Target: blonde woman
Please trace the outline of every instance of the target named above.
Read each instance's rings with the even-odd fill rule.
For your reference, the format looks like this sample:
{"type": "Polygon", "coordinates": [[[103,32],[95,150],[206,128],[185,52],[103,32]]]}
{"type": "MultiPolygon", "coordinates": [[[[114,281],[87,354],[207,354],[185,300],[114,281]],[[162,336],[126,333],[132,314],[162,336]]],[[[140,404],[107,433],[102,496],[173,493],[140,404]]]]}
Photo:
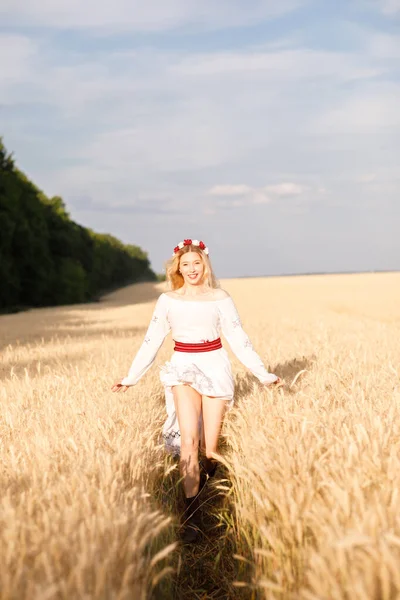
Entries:
{"type": "Polygon", "coordinates": [[[167,279],[170,290],[159,297],[145,338],[133,361],[127,377],[115,383],[112,388],[113,392],[125,391],[131,386],[135,385],[151,366],[167,334],[172,331],[175,346],[171,360],[162,367],[160,377],[165,389],[168,418],[162,431],[167,448],[173,452],[180,452],[180,469],[186,501],[186,506],[183,517],[183,541],[194,542],[199,535],[199,488],[200,484],[199,443],[204,454],[203,467],[209,477],[215,473],[218,441],[225,410],[233,404],[234,384],[230,361],[219,336],[221,330],[238,359],[266,386],[281,383],[279,377],[267,371],[242,327],[239,315],[229,294],[219,287],[211,266],[208,249],[202,241],[187,239],[175,246],[173,257],[167,264],[167,279]]]}

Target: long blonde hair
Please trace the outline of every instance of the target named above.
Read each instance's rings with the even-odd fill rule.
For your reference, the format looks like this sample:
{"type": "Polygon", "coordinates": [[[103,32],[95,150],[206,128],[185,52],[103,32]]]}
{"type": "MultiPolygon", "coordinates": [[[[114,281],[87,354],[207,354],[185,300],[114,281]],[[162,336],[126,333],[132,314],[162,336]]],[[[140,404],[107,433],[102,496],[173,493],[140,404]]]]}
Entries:
{"type": "Polygon", "coordinates": [[[199,247],[195,245],[186,245],[177,252],[174,255],[166,264],[166,277],[168,284],[169,290],[176,290],[180,288],[184,285],[184,277],[180,274],[179,269],[180,260],[183,254],[190,252],[196,252],[201,257],[204,267],[203,279],[202,280],[206,286],[214,289],[220,287],[219,283],[214,274],[208,255],[199,247]]]}

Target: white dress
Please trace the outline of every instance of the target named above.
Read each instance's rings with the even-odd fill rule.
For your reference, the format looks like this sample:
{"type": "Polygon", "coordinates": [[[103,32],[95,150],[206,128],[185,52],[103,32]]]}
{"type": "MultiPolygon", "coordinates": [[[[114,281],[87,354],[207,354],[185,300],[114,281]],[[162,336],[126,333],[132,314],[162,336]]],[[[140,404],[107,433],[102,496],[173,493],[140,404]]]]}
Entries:
{"type": "MultiPolygon", "coordinates": [[[[249,338],[242,327],[239,315],[231,297],[210,301],[192,301],[176,299],[164,293],[158,299],[152,318],[143,342],[132,363],[128,376],[121,381],[122,385],[135,385],[152,365],[167,334],[171,331],[174,341],[186,343],[200,343],[217,339],[222,332],[236,356],[262,383],[272,383],[277,380],[277,376],[267,372],[260,357],[253,348],[249,338]]],[[[161,367],[160,377],[165,389],[167,419],[163,428],[163,436],[166,449],[173,453],[179,453],[180,445],[180,432],[173,401],[172,386],[186,383],[203,395],[227,399],[229,407],[233,405],[234,389],[234,382],[229,358],[225,348],[207,352],[188,353],[174,351],[170,361],[161,367]]]]}

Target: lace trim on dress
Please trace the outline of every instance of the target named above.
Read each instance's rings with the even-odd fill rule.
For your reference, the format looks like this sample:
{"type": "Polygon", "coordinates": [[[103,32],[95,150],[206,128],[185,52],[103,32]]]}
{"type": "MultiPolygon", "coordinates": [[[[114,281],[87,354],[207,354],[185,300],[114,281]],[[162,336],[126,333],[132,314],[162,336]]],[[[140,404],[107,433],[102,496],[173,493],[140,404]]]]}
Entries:
{"type": "Polygon", "coordinates": [[[163,438],[166,440],[168,440],[172,438],[177,438],[181,437],[180,431],[178,430],[173,430],[171,431],[163,434],[163,438]]]}
{"type": "Polygon", "coordinates": [[[166,433],[162,433],[161,439],[163,440],[165,450],[174,456],[179,456],[180,452],[180,439],[181,435],[179,430],[172,430],[166,433]]]}
{"type": "Polygon", "coordinates": [[[170,361],[161,367],[160,378],[163,384],[168,387],[179,384],[187,384],[192,385],[201,392],[207,395],[212,395],[214,388],[212,380],[201,371],[195,364],[181,365],[172,364],[170,361]]]}

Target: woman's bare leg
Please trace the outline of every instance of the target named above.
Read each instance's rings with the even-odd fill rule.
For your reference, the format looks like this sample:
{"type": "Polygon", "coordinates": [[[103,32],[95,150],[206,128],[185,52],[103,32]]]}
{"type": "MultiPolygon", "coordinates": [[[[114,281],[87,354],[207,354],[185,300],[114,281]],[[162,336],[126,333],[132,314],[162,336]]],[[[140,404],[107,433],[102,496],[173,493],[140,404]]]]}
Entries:
{"type": "Polygon", "coordinates": [[[180,471],[183,478],[183,485],[186,498],[195,496],[198,492],[200,479],[198,455],[199,435],[198,427],[202,404],[201,395],[191,387],[187,385],[179,385],[172,388],[176,412],[178,420],[181,436],[180,471]]]}
{"type": "Polygon", "coordinates": [[[202,417],[201,424],[200,445],[200,449],[203,454],[205,454],[206,450],[206,446],[204,430],[204,420],[202,417]]]}
{"type": "Polygon", "coordinates": [[[202,437],[202,449],[207,459],[216,458],[219,437],[223,420],[227,406],[227,399],[215,397],[202,396],[202,403],[203,426],[202,437]]]}

